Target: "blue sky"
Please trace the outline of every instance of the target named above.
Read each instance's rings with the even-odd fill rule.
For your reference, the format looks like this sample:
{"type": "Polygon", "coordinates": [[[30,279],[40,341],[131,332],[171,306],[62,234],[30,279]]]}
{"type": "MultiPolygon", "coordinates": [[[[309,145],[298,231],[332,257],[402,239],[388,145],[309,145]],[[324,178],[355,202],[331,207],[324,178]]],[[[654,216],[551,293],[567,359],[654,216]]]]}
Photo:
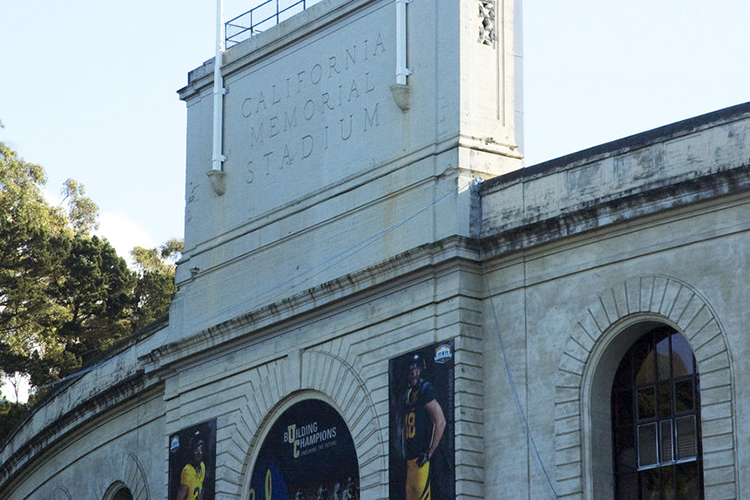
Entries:
{"type": "Polygon", "coordinates": [[[750,3],[742,0],[716,0],[709,2],[694,0],[538,0],[525,0],[524,5],[524,29],[526,152],[531,164],[629,135],[750,100],[750,65],[747,58],[750,45],[750,3]]]}
{"type": "MultiPolygon", "coordinates": [[[[101,206],[101,230],[124,256],[133,245],[154,246],[183,232],[185,144],[185,108],[175,91],[186,84],[187,72],[214,56],[214,0],[103,1],[0,0],[0,118],[6,125],[0,136],[26,159],[43,165],[49,174],[48,188],[55,196],[68,176],[84,184],[89,195],[101,206]]],[[[524,4],[524,101],[527,165],[703,113],[750,100],[748,52],[750,45],[750,2],[739,0],[610,0],[526,0],[524,4]]],[[[227,19],[252,7],[257,1],[224,0],[227,19]]]]}

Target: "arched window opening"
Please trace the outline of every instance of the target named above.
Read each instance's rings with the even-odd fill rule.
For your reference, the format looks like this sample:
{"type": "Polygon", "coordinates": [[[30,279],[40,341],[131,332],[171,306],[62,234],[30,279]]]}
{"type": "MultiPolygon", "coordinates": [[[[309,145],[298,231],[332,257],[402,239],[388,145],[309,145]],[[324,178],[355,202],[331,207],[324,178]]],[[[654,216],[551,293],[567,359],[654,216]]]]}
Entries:
{"type": "Polygon", "coordinates": [[[125,488],[123,488],[118,491],[117,492],[113,498],[113,500],[133,500],[133,497],[129,489],[125,488]]]}
{"type": "Polygon", "coordinates": [[[324,499],[357,500],[359,496],[359,465],[355,445],[347,424],[335,408],[320,399],[304,399],[289,407],[277,418],[263,441],[250,477],[250,488],[245,498],[250,500],[291,499],[324,499]]]}
{"type": "Polygon", "coordinates": [[[133,500],[133,496],[129,488],[127,488],[122,482],[118,481],[109,486],[107,492],[104,497],[105,500],[133,500]]]}
{"type": "Polygon", "coordinates": [[[687,340],[679,333],[669,327],[658,327],[640,337],[629,349],[622,359],[615,375],[611,393],[611,409],[615,487],[616,499],[628,500],[677,499],[686,500],[703,499],[700,418],[699,376],[695,359],[687,340]]]}

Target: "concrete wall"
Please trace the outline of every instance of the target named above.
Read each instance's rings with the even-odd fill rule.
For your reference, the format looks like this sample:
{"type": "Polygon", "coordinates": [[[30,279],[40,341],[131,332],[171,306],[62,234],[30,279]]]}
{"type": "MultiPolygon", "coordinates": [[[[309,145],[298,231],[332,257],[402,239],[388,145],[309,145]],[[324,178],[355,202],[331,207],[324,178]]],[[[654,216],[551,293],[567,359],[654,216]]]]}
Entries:
{"type": "Polygon", "coordinates": [[[489,46],[479,42],[481,20],[476,0],[413,1],[407,7],[407,63],[414,71],[408,79],[408,109],[402,110],[390,89],[396,82],[396,4],[392,1],[330,0],[319,3],[283,24],[227,51],[223,57],[223,73],[228,93],[224,98],[224,141],[226,194],[216,195],[207,178],[211,157],[212,61],[194,71],[181,95],[188,107],[186,222],[186,251],[177,273],[179,291],[170,313],[170,327],[178,335],[190,334],[300,291],[365,268],[423,244],[439,241],[452,235],[469,236],[469,196],[450,197],[476,175],[489,177],[521,167],[513,142],[513,92],[506,80],[512,80],[512,1],[497,12],[496,40],[489,46]],[[419,211],[425,211],[397,233],[390,230],[419,211]],[[451,199],[430,207],[447,196],[451,199]]]}
{"type": "Polygon", "coordinates": [[[512,2],[497,2],[496,24],[489,23],[486,1],[414,0],[409,4],[409,110],[402,110],[393,98],[395,4],[376,0],[328,0],[225,53],[225,194],[219,194],[209,185],[212,64],[196,69],[181,94],[189,109],[185,256],[178,269],[178,291],[166,326],[144,333],[40,404],[0,452],[0,498],[109,499],[114,488],[124,484],[137,499],[167,498],[170,434],[216,418],[216,499],[246,498],[256,454],[275,418],[302,398],[317,397],[337,409],[351,431],[360,467],[361,499],[372,500],[388,497],[388,360],[435,342],[455,339],[455,453],[457,498],[548,498],[611,498],[611,466],[607,464],[606,375],[640,325],[667,324],[684,333],[693,347],[701,374],[705,492],[708,499],[738,498],[747,479],[748,452],[739,436],[748,431],[744,411],[749,402],[737,385],[742,379],[745,338],[750,208],[750,105],[741,105],[522,170],[513,143],[512,2]],[[477,175],[495,179],[471,185],[477,175]]]}
{"type": "Polygon", "coordinates": [[[163,323],[157,323],[121,347],[108,358],[89,368],[85,372],[50,389],[49,394],[28,412],[22,427],[18,428],[0,450],[0,498],[49,498],[66,500],[70,498],[104,498],[104,493],[115,483],[128,487],[137,499],[166,497],[166,458],[163,454],[164,418],[163,384],[157,379],[145,377],[138,358],[165,342],[167,331],[163,323]]]}
{"type": "MultiPolygon", "coordinates": [[[[159,387],[150,389],[135,383],[132,387],[118,387],[127,397],[116,398],[105,411],[92,404],[80,406],[51,422],[45,422],[44,411],[36,414],[28,425],[34,427],[47,423],[30,441],[24,442],[20,436],[15,436],[15,442],[26,445],[3,466],[3,498],[68,500],[79,499],[106,499],[108,493],[119,486],[128,488],[136,500],[166,498],[167,457],[164,444],[164,409],[163,392],[159,387]],[[29,459],[21,465],[13,463],[20,458],[29,459]],[[60,427],[67,419],[69,426],[60,427]]],[[[57,402],[79,396],[74,386],[56,398],[57,402]]]]}
{"type": "Polygon", "coordinates": [[[388,359],[431,343],[456,338],[456,372],[462,374],[456,381],[456,434],[458,489],[481,498],[481,463],[474,456],[478,451],[468,422],[476,422],[481,427],[481,380],[476,370],[481,367],[481,337],[475,311],[478,303],[461,282],[464,278],[454,269],[425,269],[369,292],[353,293],[346,300],[297,317],[278,314],[266,329],[249,320],[223,339],[218,331],[210,338],[206,334],[190,348],[155,354],[153,369],[175,371],[166,382],[167,432],[173,432],[208,419],[217,418],[217,490],[230,499],[246,496],[253,457],[275,417],[299,397],[315,397],[328,402],[342,415],[352,434],[360,465],[360,485],[362,498],[386,498],[388,494],[387,448],[388,438],[388,359]],[[221,340],[222,345],[211,349],[211,344],[221,340]],[[193,357],[187,354],[188,349],[197,352],[193,357]],[[471,458],[464,450],[475,450],[471,458]]]}
{"type": "Polygon", "coordinates": [[[745,285],[748,281],[747,250],[750,239],[748,180],[748,105],[741,106],[631,138],[486,183],[482,189],[482,230],[493,299],[485,303],[485,357],[502,360],[498,336],[502,337],[523,410],[537,448],[529,447],[518,421],[519,413],[510,400],[508,376],[502,366],[489,364],[485,376],[485,411],[499,416],[492,429],[513,428],[516,432],[501,432],[487,440],[485,469],[502,472],[487,475],[486,490],[505,487],[528,492],[534,498],[549,494],[548,477],[560,498],[612,498],[611,455],[597,450],[610,447],[608,430],[598,443],[594,437],[598,430],[610,428],[609,405],[596,400],[612,388],[598,388],[607,363],[619,363],[619,357],[606,354],[629,329],[645,321],[670,325],[685,335],[693,348],[701,375],[704,475],[706,498],[739,498],[747,452],[737,446],[745,426],[735,381],[742,380],[745,365],[736,362],[748,348],[745,332],[748,317],[745,285]],[[526,461],[519,463],[517,450],[526,448],[526,461]],[[537,452],[545,470],[535,466],[537,452]]]}
{"type": "MultiPolygon", "coordinates": [[[[340,412],[352,431],[360,462],[363,499],[387,496],[387,360],[432,342],[456,339],[456,489],[461,497],[482,497],[481,337],[475,266],[465,239],[471,234],[472,195],[466,187],[475,175],[493,176],[522,166],[513,141],[513,2],[480,16],[476,0],[411,1],[407,13],[409,85],[390,90],[396,80],[396,4],[385,0],[327,0],[223,54],[222,66],[227,93],[224,99],[224,193],[215,192],[206,175],[211,166],[212,60],[190,73],[188,86],[179,91],[188,108],[186,212],[186,249],[177,271],[178,292],[171,307],[169,324],[155,335],[122,352],[67,387],[37,411],[6,450],[6,475],[19,483],[0,495],[20,499],[41,480],[30,464],[54,455],[54,444],[72,442],[71,454],[106,463],[93,449],[140,458],[142,454],[159,464],[145,468],[151,496],[166,495],[166,441],[170,434],[205,420],[217,418],[217,492],[222,499],[243,496],[259,438],[278,412],[300,397],[319,396],[340,412]],[[140,426],[119,413],[124,402],[111,394],[114,388],[129,381],[135,393],[150,391],[157,405],[146,443],[136,442],[137,451],[116,440],[106,443],[87,438],[77,445],[78,432],[104,417],[127,436],[140,426]],[[80,406],[102,400],[86,414],[80,406]]],[[[89,479],[104,472],[81,461],[51,477],[51,483],[68,488],[67,470],[89,479]]]]}

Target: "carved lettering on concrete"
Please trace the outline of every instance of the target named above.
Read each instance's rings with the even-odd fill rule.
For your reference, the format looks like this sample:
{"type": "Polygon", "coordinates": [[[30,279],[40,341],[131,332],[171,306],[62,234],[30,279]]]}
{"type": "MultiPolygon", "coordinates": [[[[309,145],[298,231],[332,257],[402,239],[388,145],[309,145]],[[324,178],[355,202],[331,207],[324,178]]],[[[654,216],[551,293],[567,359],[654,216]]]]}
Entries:
{"type": "Polygon", "coordinates": [[[378,86],[370,68],[387,51],[382,33],[373,37],[365,38],[342,49],[338,52],[313,60],[276,81],[266,83],[245,94],[238,111],[242,116],[249,152],[244,174],[246,183],[253,184],[262,176],[270,176],[285,169],[297,167],[322,152],[367,133],[380,125],[379,102],[375,92],[378,86]]]}

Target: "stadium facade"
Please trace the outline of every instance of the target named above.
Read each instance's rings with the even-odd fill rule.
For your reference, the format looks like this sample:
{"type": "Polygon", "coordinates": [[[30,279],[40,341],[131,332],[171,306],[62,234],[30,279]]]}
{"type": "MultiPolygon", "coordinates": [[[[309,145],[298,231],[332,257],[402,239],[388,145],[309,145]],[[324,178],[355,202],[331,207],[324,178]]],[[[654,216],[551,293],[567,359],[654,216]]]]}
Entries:
{"type": "Polygon", "coordinates": [[[204,499],[411,499],[410,447],[429,465],[434,498],[683,498],[734,499],[750,479],[749,420],[743,417],[750,400],[738,386],[746,367],[750,231],[750,104],[744,104],[639,134],[525,169],[516,142],[513,2],[473,0],[326,0],[223,53],[223,165],[212,173],[213,61],[193,70],[180,94],[188,111],[185,245],[168,322],[153,325],[89,370],[63,384],[33,410],[0,451],[0,499],[107,500],[192,498],[195,491],[204,499]]]}

